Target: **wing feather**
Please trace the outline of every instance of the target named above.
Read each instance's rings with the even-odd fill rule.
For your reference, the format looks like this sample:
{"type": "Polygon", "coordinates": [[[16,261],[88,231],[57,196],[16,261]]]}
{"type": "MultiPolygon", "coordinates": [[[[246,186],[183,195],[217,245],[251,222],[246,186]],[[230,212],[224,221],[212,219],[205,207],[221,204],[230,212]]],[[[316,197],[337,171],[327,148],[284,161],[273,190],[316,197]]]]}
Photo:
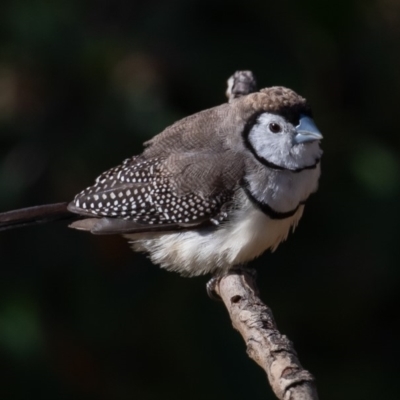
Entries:
{"type": "Polygon", "coordinates": [[[234,135],[234,129],[242,129],[243,121],[232,116],[232,106],[222,105],[179,121],[146,143],[144,154],[127,159],[121,164],[101,174],[96,180],[95,184],[79,193],[69,205],[69,211],[89,217],[101,218],[89,229],[94,233],[120,233],[148,231],[154,229],[163,229],[166,225],[168,230],[195,229],[205,223],[217,223],[229,217],[229,204],[243,174],[244,168],[244,160],[233,151],[232,141],[237,140],[240,135],[234,135]]]}

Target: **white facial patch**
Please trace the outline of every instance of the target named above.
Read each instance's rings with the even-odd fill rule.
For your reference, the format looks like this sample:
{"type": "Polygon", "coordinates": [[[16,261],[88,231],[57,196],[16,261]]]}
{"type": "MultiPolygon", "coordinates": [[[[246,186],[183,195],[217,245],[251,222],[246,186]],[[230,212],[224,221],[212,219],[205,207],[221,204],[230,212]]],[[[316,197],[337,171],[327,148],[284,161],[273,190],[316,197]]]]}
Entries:
{"type": "Polygon", "coordinates": [[[260,162],[264,162],[272,163],[283,168],[292,169],[302,168],[306,166],[314,164],[316,160],[320,158],[322,154],[318,141],[301,144],[295,144],[293,140],[296,133],[296,127],[281,116],[269,113],[262,113],[259,117],[257,122],[248,134],[248,142],[253,153],[259,158],[260,162]],[[280,131],[275,133],[277,126],[280,127],[280,131]]]}

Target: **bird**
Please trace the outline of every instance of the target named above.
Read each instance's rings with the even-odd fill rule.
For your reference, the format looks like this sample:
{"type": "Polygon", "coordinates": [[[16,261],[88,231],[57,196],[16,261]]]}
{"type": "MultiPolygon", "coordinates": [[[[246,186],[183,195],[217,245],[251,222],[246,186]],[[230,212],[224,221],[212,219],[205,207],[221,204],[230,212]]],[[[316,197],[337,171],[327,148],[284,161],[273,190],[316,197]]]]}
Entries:
{"type": "MultiPolygon", "coordinates": [[[[102,173],[93,184],[76,195],[66,207],[54,205],[53,214],[62,218],[75,214],[75,219],[69,227],[98,235],[113,234],[123,235],[129,242],[133,250],[146,253],[154,264],[189,277],[207,274],[221,275],[238,266],[245,265],[268,250],[274,251],[296,227],[303,214],[306,202],[317,189],[321,172],[320,163],[322,152],[320,144],[322,136],[313,119],[311,108],[306,99],[290,89],[282,86],[274,86],[258,90],[254,87],[247,91],[242,88],[237,96],[231,96],[229,102],[197,113],[179,120],[145,143],[143,153],[125,159],[121,164],[102,173]]],[[[229,83],[231,92],[236,81],[231,79],[229,83]]],[[[8,223],[3,217],[3,225],[8,223]]]]}

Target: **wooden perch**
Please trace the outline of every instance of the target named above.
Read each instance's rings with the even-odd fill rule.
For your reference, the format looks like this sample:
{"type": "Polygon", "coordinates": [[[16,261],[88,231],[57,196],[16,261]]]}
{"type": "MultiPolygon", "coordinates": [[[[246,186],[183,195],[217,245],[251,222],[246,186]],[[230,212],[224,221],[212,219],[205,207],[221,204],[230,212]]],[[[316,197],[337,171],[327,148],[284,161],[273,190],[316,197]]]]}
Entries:
{"type": "Polygon", "coordinates": [[[280,400],[318,400],[314,377],[300,365],[294,346],[287,337],[278,331],[271,309],[260,300],[257,287],[254,279],[248,271],[235,271],[219,279],[214,286],[214,290],[222,299],[228,311],[234,327],[242,336],[246,343],[248,355],[267,373],[268,379],[273,391],[280,400]]]}
{"type": "MultiPolygon", "coordinates": [[[[237,269],[220,278],[213,278],[210,287],[223,301],[228,311],[234,327],[242,336],[246,343],[248,355],[265,371],[273,391],[279,400],[319,400],[313,376],[301,366],[293,345],[287,337],[278,331],[271,309],[260,300],[254,276],[247,269],[237,269]]],[[[257,90],[256,79],[251,71],[238,71],[228,79],[228,86],[226,94],[229,102],[237,98],[253,92],[257,90]]]]}

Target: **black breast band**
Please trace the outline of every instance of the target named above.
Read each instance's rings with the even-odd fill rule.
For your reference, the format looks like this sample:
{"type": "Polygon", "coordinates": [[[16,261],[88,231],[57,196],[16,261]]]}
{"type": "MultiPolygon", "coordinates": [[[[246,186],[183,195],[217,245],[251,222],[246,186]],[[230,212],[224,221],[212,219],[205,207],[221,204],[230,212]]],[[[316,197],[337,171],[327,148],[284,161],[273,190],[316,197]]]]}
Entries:
{"type": "Polygon", "coordinates": [[[276,219],[279,220],[288,218],[294,216],[300,207],[300,206],[305,204],[306,200],[300,202],[297,207],[289,211],[285,212],[280,212],[275,210],[270,206],[266,203],[260,201],[255,198],[250,191],[247,185],[243,184],[242,186],[246,194],[252,203],[256,205],[264,214],[268,216],[272,219],[276,219]]]}

